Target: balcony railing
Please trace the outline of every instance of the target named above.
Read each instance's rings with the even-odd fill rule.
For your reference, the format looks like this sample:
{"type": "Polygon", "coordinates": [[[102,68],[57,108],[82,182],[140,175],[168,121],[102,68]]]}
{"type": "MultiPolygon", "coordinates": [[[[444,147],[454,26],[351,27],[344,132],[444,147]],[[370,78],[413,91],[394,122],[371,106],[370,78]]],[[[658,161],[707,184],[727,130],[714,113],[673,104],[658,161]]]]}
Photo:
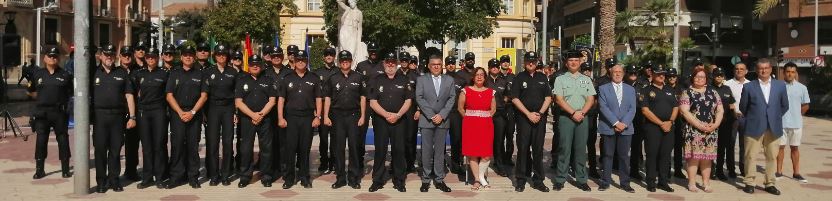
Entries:
{"type": "Polygon", "coordinates": [[[34,8],[34,4],[33,0],[2,0],[3,4],[8,7],[17,7],[34,8]]]}

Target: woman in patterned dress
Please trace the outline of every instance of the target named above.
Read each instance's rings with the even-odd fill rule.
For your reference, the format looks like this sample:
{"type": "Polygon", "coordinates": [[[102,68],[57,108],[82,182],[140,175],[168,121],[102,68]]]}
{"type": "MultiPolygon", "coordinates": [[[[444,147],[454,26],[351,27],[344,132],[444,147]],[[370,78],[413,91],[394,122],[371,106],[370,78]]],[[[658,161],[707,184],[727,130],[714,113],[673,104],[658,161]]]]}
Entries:
{"type": "Polygon", "coordinates": [[[686,122],[684,129],[684,158],[686,159],[687,173],[689,177],[688,184],[688,190],[692,192],[697,192],[696,181],[697,169],[701,168],[701,173],[703,181],[702,185],[705,192],[711,193],[710,182],[711,163],[716,157],[717,145],[718,139],[717,130],[722,120],[723,110],[722,103],[719,94],[714,90],[706,87],[707,79],[707,73],[701,69],[696,69],[691,76],[691,87],[683,91],[679,99],[681,113],[686,122]]]}
{"type": "Polygon", "coordinates": [[[478,190],[484,187],[489,187],[485,174],[493,154],[493,122],[492,117],[496,111],[496,102],[494,96],[494,90],[489,88],[485,87],[486,71],[481,67],[475,69],[470,86],[464,88],[458,100],[458,112],[463,115],[462,126],[462,154],[467,157],[471,171],[475,174],[472,190],[478,190]]]}

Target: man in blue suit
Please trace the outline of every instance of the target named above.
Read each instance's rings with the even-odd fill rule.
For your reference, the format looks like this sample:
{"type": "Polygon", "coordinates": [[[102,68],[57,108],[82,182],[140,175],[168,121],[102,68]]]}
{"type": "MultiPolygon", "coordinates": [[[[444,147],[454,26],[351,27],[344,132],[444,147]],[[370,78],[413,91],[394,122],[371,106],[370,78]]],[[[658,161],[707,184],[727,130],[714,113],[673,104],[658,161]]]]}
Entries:
{"type": "Polygon", "coordinates": [[[603,170],[602,181],[599,187],[599,191],[605,191],[610,187],[614,153],[618,152],[617,159],[618,158],[620,182],[621,189],[627,192],[634,193],[634,189],[629,186],[629,153],[633,132],[634,134],[633,121],[636,110],[636,104],[635,89],[630,85],[623,83],[624,69],[619,63],[610,68],[611,82],[600,86],[598,91],[599,95],[599,106],[601,115],[597,126],[603,140],[603,154],[602,158],[603,170]]]}
{"type": "Polygon", "coordinates": [[[753,155],[757,153],[763,148],[766,160],[765,173],[765,191],[778,196],[780,192],[775,186],[775,172],[776,158],[779,150],[780,138],[783,134],[782,119],[789,107],[786,86],[784,82],[780,80],[775,80],[771,78],[772,67],[770,60],[763,58],[757,62],[758,79],[749,83],[744,84],[739,107],[740,115],[745,117],[744,142],[746,148],[743,157],[746,163],[744,181],[746,185],[743,189],[743,191],[750,194],[754,192],[754,185],[756,165],[753,155]]]}

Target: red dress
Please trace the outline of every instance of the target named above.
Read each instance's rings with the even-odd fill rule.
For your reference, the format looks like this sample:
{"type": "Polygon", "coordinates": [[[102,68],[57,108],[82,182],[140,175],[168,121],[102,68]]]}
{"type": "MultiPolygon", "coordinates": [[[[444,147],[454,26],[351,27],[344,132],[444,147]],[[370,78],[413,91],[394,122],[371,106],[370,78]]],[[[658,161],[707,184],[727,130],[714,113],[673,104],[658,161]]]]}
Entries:
{"type": "Polygon", "coordinates": [[[465,103],[464,107],[466,112],[463,116],[462,127],[462,154],[466,156],[483,157],[490,157],[493,153],[493,145],[494,133],[493,123],[490,111],[493,98],[493,90],[489,89],[479,92],[474,90],[469,87],[465,87],[465,103]]]}

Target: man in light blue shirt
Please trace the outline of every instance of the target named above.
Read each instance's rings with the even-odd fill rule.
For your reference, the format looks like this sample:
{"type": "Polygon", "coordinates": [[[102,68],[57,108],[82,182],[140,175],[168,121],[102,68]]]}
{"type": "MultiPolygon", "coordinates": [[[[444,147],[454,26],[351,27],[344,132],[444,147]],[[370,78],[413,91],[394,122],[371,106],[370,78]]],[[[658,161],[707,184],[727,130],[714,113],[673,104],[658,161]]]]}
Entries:
{"type": "Polygon", "coordinates": [[[800,181],[802,183],[809,183],[799,172],[799,161],[800,155],[798,147],[801,143],[803,123],[802,115],[809,109],[810,98],[806,86],[798,82],[797,77],[798,73],[796,64],[790,62],[784,65],[786,88],[788,99],[789,109],[783,117],[783,124],[784,134],[781,140],[781,144],[779,153],[777,157],[777,171],[775,175],[778,180],[783,178],[782,169],[783,169],[784,153],[786,145],[790,146],[791,159],[793,168],[793,179],[800,181]]]}

